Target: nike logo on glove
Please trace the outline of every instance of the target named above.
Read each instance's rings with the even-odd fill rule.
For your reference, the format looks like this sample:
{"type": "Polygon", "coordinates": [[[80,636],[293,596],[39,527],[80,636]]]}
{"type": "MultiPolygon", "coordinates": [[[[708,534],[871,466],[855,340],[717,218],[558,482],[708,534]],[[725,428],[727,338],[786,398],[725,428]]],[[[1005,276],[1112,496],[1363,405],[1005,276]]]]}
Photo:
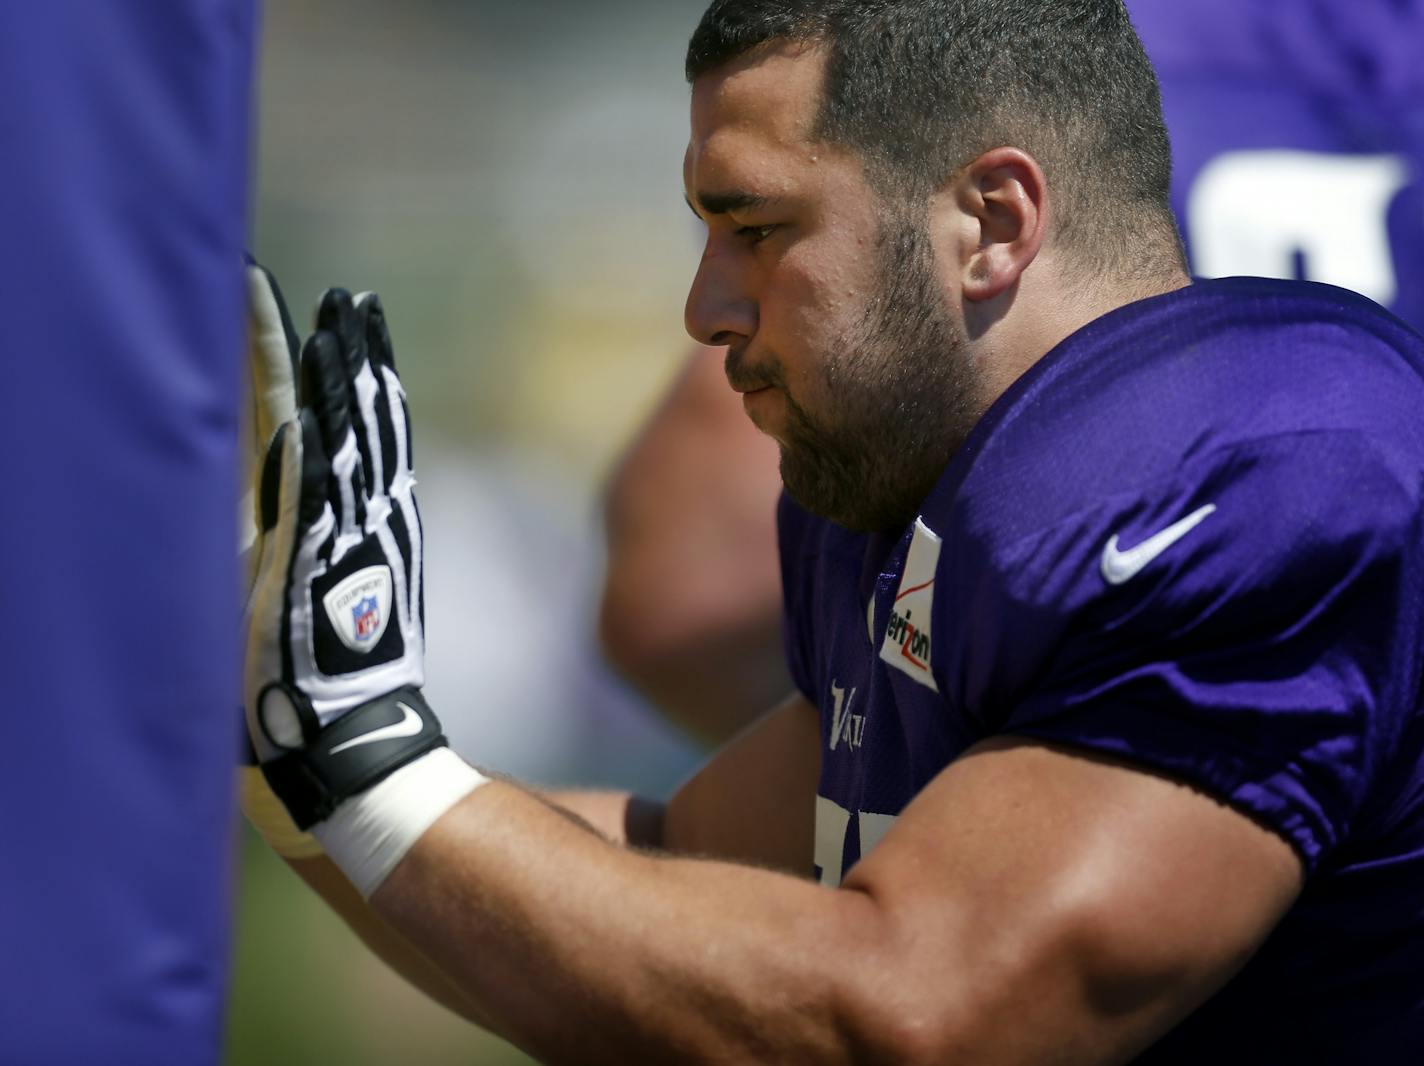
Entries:
{"type": "Polygon", "coordinates": [[[421,731],[423,723],[418,713],[404,703],[399,702],[395,705],[403,711],[403,719],[394,724],[376,729],[333,747],[328,754],[333,755],[354,747],[384,740],[411,737],[416,735],[421,731]]]}
{"type": "Polygon", "coordinates": [[[1102,575],[1109,585],[1121,585],[1135,576],[1154,560],[1203,521],[1216,510],[1216,504],[1207,504],[1184,518],[1153,535],[1128,551],[1119,551],[1119,538],[1116,534],[1111,537],[1103,551],[1101,562],[1102,575]]]}

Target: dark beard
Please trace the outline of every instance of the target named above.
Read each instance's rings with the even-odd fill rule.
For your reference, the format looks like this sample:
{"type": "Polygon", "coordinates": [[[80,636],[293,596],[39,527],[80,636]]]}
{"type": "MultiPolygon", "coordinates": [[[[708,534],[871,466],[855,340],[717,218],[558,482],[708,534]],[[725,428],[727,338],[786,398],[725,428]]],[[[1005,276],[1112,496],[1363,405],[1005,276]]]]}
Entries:
{"type": "Polygon", "coordinates": [[[805,509],[855,531],[881,531],[906,527],[979,416],[978,383],[968,360],[964,334],[952,319],[936,274],[925,225],[902,219],[881,229],[876,256],[881,283],[861,322],[823,367],[827,411],[814,418],[787,395],[788,416],[781,447],[780,473],[788,493],[805,509]]]}

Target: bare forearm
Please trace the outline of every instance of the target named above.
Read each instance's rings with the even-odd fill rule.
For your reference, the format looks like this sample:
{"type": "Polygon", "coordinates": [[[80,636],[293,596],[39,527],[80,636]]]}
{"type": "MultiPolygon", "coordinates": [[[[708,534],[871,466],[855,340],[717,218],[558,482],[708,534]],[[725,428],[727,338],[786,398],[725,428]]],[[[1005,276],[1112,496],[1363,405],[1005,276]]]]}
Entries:
{"type": "MultiPolygon", "coordinates": [[[[584,871],[599,873],[611,857],[633,861],[637,869],[650,862],[645,855],[620,854],[624,845],[720,859],[807,875],[811,863],[812,803],[819,766],[818,713],[801,697],[792,697],[764,716],[677,790],[666,806],[618,792],[547,791],[533,794],[502,785],[478,789],[472,801],[508,792],[526,829],[505,834],[506,816],[479,815],[476,827],[449,844],[449,874],[459,883],[468,864],[472,880],[456,890],[453,903],[427,906],[418,894],[409,896],[422,937],[377,915],[326,858],[293,863],[298,872],[390,966],[435,999],[478,1024],[514,1039],[510,1021],[527,1022],[522,1014],[507,1017],[466,989],[467,977],[444,954],[426,957],[431,941],[463,958],[466,944],[476,960],[505,959],[495,969],[509,981],[548,971],[526,938],[514,944],[496,944],[487,933],[462,931],[464,920],[472,915],[513,931],[507,909],[483,911],[468,902],[468,890],[484,891],[481,869],[503,866],[537,876],[547,885],[595,886],[584,871]],[[486,822],[493,837],[467,845],[464,835],[480,835],[486,822]],[[497,847],[509,849],[508,856],[480,859],[497,847]],[[450,932],[444,931],[446,910],[456,917],[450,932]]],[[[755,904],[756,895],[736,886],[759,886],[758,871],[730,870],[737,882],[718,900],[716,892],[702,892],[689,913],[711,915],[735,896],[738,909],[755,904]]],[[[722,883],[729,869],[704,862],[680,864],[652,863],[658,875],[682,865],[700,888],[722,883]]],[[[626,888],[608,914],[652,914],[640,904],[641,891],[626,888]]],[[[525,913],[526,926],[540,906],[516,884],[501,883],[525,913]]],[[[591,939],[585,930],[604,923],[603,919],[578,924],[569,944],[589,949],[591,939]]],[[[416,848],[422,853],[444,833],[443,821],[416,848]]],[[[695,955],[724,938],[711,941],[692,940],[695,955]]],[[[444,858],[429,860],[440,878],[444,858]]],[[[661,898],[663,889],[654,882],[652,898],[661,898]]],[[[575,1059],[588,1061],[581,1044],[575,1059]]]]}
{"type": "Polygon", "coordinates": [[[540,790],[533,792],[537,797],[557,808],[613,844],[646,848],[660,848],[665,846],[663,834],[664,807],[661,803],[619,791],[555,790],[540,790]]]}
{"type": "Polygon", "coordinates": [[[286,860],[293,871],[337,913],[372,952],[409,983],[449,1010],[482,1027],[489,1028],[489,1022],[443,972],[376,914],[365,902],[339,869],[325,856],[286,860]]]}
{"type": "Polygon", "coordinates": [[[704,1061],[846,1061],[847,1007],[858,1000],[843,984],[857,968],[832,963],[874,953],[878,913],[869,896],[826,890],[804,881],[754,868],[643,855],[611,846],[510,785],[492,785],[476,792],[429,830],[372,899],[377,911],[444,970],[481,1013],[497,1020],[498,1031],[551,1062],[704,1061]]]}
{"type": "MultiPolygon", "coordinates": [[[[325,855],[308,858],[287,859],[288,865],[315,892],[322,897],[373,953],[404,979],[449,1010],[484,1028],[493,1028],[491,1021],[468,1000],[446,974],[376,913],[364,901],[344,875],[325,855]]],[[[558,808],[578,824],[615,844],[657,848],[661,842],[662,805],[619,792],[571,791],[545,791],[537,794],[539,799],[558,808]]]]}

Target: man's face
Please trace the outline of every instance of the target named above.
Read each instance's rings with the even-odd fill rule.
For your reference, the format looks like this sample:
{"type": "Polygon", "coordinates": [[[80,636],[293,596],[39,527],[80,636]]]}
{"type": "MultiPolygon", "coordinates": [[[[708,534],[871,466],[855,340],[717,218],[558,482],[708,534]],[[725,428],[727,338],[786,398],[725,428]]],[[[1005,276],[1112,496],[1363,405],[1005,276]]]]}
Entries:
{"type": "Polygon", "coordinates": [[[688,201],[708,225],[707,245],[687,303],[688,332],[706,344],[728,345],[727,375],[754,423],[780,443],[782,479],[793,498],[809,510],[856,530],[892,529],[907,523],[978,416],[980,389],[967,357],[963,330],[946,300],[929,237],[925,206],[894,203],[872,190],[854,153],[814,139],[823,57],[816,51],[783,49],[706,74],[693,87],[692,134],[684,167],[688,201]]]}

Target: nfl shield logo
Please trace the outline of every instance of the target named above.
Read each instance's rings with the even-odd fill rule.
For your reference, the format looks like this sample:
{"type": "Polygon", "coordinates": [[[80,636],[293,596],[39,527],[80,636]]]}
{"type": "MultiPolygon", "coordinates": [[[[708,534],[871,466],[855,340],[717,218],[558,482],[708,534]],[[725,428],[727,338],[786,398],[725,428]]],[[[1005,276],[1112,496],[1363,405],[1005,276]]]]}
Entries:
{"type": "Polygon", "coordinates": [[[376,633],[380,618],[377,597],[369,596],[360,600],[352,609],[354,632],[356,639],[360,641],[368,641],[376,633]]]}

